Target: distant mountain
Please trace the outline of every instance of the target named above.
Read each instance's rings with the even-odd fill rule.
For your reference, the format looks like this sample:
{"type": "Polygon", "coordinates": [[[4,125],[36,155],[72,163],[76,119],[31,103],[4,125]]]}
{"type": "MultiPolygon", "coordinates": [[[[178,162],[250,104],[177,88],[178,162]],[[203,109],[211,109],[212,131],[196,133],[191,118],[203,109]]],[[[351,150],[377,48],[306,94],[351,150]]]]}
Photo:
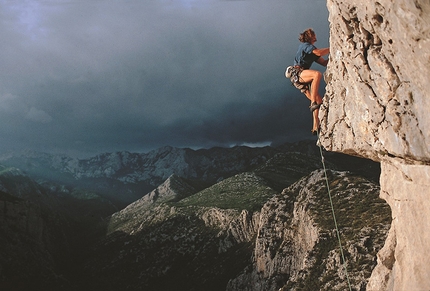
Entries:
{"type": "MultiPolygon", "coordinates": [[[[318,277],[318,282],[328,279],[313,262],[328,261],[330,275],[338,267],[339,259],[334,257],[333,232],[329,225],[330,219],[321,172],[321,155],[314,142],[301,142],[277,147],[254,148],[242,147],[201,150],[181,149],[166,147],[144,154],[122,152],[105,154],[82,160],[62,156],[39,153],[27,153],[1,157],[0,173],[0,249],[6,250],[0,253],[0,289],[11,290],[57,290],[78,291],[95,290],[128,290],[277,290],[282,287],[308,286],[309,278],[318,277]],[[285,249],[284,245],[294,245],[296,240],[305,243],[305,254],[297,244],[293,249],[285,249]],[[311,260],[305,265],[297,265],[302,255],[311,260]],[[319,242],[330,241],[330,252],[319,242]]],[[[335,208],[340,211],[349,251],[356,265],[364,270],[354,275],[357,280],[365,280],[383,236],[378,230],[385,227],[389,214],[377,198],[379,165],[369,161],[324,152],[325,164],[332,170],[350,170],[331,173],[331,184],[337,197],[345,197],[335,208]],[[345,217],[345,213],[352,213],[353,217],[345,217]]],[[[340,284],[336,278],[325,290],[340,284]]]]}
{"type": "Polygon", "coordinates": [[[233,148],[214,148],[207,150],[180,149],[171,147],[164,147],[145,154],[124,152],[108,153],[99,155],[92,158],[80,160],[64,156],[41,153],[28,152],[0,157],[1,164],[18,168],[35,179],[53,181],[71,186],[90,189],[123,206],[141,197],[149,191],[155,188],[173,174],[197,182],[196,186],[205,187],[223,179],[261,164],[280,151],[270,147],[260,148],[237,147],[233,148]]]}
{"type": "MultiPolygon", "coordinates": [[[[288,143],[278,147],[271,147],[253,148],[241,146],[230,148],[217,148],[194,150],[185,148],[163,147],[147,153],[139,153],[119,152],[102,154],[86,159],[71,158],[63,155],[53,155],[44,153],[28,152],[0,156],[0,164],[19,169],[37,181],[45,181],[57,183],[70,187],[87,189],[96,193],[123,207],[136,200],[157,187],[173,174],[189,180],[198,191],[226,178],[242,172],[253,170],[260,166],[265,167],[265,163],[276,155],[283,154],[283,165],[291,168],[289,172],[291,176],[287,179],[281,178],[282,182],[276,188],[280,190],[285,186],[284,181],[290,184],[302,176],[320,167],[320,160],[318,148],[313,141],[305,141],[296,143],[288,143]]],[[[359,170],[359,163],[364,163],[367,171],[371,168],[378,168],[375,163],[346,156],[327,153],[332,159],[327,161],[335,168],[341,170],[359,170]]],[[[281,182],[277,178],[275,183],[281,182]]]]}
{"type": "Polygon", "coordinates": [[[12,165],[32,175],[37,175],[41,177],[48,177],[57,175],[61,173],[65,175],[63,179],[72,177],[77,180],[87,178],[108,178],[117,180],[127,184],[144,181],[151,185],[156,186],[173,174],[187,178],[202,179],[212,182],[223,178],[223,174],[228,175],[262,163],[279,151],[272,147],[258,148],[239,147],[231,148],[214,148],[207,150],[180,149],[167,146],[147,153],[141,153],[118,152],[101,154],[91,158],[81,160],[64,156],[46,154],[46,153],[27,152],[16,155],[5,155],[0,158],[0,163],[7,165],[12,165]]]}

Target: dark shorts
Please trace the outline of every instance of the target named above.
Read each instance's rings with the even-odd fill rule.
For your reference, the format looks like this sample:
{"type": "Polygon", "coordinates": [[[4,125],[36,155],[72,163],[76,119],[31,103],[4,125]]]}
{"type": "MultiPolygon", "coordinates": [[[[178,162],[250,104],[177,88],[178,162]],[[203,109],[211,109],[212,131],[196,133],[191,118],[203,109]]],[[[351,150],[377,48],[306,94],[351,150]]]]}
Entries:
{"type": "Polygon", "coordinates": [[[303,69],[303,68],[296,66],[293,68],[293,72],[290,79],[291,83],[298,89],[302,92],[301,93],[305,94],[306,91],[310,91],[310,83],[308,83],[300,82],[300,74],[302,73],[303,69]]]}

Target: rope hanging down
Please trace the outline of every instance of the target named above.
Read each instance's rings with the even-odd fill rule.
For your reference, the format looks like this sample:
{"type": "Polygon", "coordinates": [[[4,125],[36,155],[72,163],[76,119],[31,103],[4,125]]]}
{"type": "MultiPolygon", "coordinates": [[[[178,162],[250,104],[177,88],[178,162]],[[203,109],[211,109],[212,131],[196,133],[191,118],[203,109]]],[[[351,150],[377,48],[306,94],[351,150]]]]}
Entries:
{"type": "Polygon", "coordinates": [[[330,202],[333,218],[336,230],[341,255],[343,263],[344,270],[346,275],[348,286],[350,291],[352,291],[351,284],[349,278],[347,269],[346,265],[346,261],[344,255],[339,231],[335,214],[333,203],[331,194],[329,184],[326,167],[321,144],[319,130],[317,133],[318,140],[317,138],[317,143],[319,147],[321,156],[321,159],[325,176],[326,184],[328,190],[328,194],[330,202]]]}

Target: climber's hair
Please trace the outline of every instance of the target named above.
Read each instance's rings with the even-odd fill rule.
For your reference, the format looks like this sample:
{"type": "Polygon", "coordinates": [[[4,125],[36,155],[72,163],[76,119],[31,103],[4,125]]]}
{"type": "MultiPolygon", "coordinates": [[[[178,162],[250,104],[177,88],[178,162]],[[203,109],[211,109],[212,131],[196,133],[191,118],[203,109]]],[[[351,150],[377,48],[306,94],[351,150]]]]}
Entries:
{"type": "Polygon", "coordinates": [[[315,34],[315,33],[312,28],[309,28],[304,31],[305,32],[300,33],[299,37],[299,41],[304,43],[305,42],[310,42],[312,38],[315,34]]]}

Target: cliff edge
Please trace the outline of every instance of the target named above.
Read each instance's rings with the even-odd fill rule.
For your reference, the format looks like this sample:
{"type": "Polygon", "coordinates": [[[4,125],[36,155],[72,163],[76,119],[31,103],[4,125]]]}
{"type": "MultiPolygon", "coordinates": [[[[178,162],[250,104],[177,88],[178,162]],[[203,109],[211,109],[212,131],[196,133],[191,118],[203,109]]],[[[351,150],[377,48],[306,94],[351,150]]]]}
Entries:
{"type": "Polygon", "coordinates": [[[430,231],[430,119],[428,111],[430,107],[430,2],[426,0],[386,0],[357,2],[352,0],[327,0],[327,6],[329,11],[331,56],[325,77],[327,84],[325,99],[320,114],[322,132],[320,137],[322,145],[329,151],[341,152],[371,159],[381,163],[381,189],[380,196],[388,202],[392,211],[392,224],[384,247],[378,254],[378,265],[374,270],[367,286],[367,290],[430,290],[430,231]]]}

